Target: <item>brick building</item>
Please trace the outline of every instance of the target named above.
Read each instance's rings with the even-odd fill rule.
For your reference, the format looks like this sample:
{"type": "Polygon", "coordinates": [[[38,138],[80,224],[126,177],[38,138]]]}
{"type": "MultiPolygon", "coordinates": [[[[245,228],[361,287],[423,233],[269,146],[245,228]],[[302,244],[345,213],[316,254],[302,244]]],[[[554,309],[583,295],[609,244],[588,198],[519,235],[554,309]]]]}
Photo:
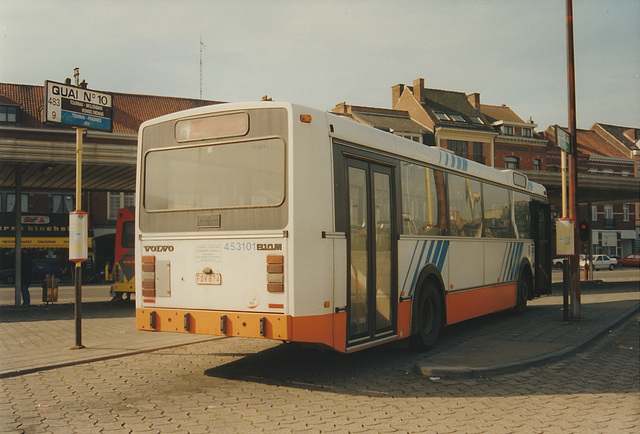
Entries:
{"type": "MultiPolygon", "coordinates": [[[[638,213],[639,191],[635,199],[627,203],[599,198],[595,200],[580,198],[579,219],[588,223],[592,231],[592,236],[590,244],[592,253],[621,257],[640,251],[640,219],[638,213]]],[[[612,191],[616,189],[616,185],[629,178],[637,177],[637,152],[635,159],[630,157],[634,156],[634,150],[626,146],[613,146],[600,124],[595,124],[590,130],[578,129],[576,138],[578,146],[578,174],[586,181],[593,180],[609,187],[612,191]]],[[[548,170],[560,171],[560,152],[555,145],[555,126],[551,126],[543,133],[549,142],[547,157],[548,170]]],[[[625,131],[636,130],[622,127],[606,126],[610,129],[625,131]]]]}

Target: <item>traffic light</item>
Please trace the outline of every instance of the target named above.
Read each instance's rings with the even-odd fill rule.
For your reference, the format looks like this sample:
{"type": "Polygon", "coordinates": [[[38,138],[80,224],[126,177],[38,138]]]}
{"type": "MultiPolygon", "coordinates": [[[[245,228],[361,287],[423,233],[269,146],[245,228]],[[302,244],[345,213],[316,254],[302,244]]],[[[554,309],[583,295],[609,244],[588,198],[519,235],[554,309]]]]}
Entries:
{"type": "Polygon", "coordinates": [[[580,222],[579,227],[579,237],[582,242],[586,242],[589,241],[589,227],[588,222],[584,220],[580,222]]]}

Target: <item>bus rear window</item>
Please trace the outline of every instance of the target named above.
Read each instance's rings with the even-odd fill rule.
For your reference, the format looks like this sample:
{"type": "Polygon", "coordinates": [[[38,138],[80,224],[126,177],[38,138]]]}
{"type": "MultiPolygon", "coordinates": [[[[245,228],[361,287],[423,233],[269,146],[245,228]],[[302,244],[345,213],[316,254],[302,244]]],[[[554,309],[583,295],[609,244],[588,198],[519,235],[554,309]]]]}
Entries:
{"type": "Polygon", "coordinates": [[[156,211],[262,207],[274,207],[283,203],[285,195],[285,144],[280,138],[224,144],[154,150],[146,154],[144,165],[143,205],[147,211],[156,211]]]}

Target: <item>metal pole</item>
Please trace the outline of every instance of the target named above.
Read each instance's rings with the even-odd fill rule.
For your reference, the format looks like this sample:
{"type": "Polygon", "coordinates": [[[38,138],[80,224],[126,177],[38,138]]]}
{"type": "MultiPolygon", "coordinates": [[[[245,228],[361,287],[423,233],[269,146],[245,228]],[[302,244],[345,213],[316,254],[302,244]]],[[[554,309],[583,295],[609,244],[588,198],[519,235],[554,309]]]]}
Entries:
{"type": "MultiPolygon", "coordinates": [[[[82,344],[82,330],[81,326],[82,316],[82,282],[81,284],[82,275],[81,262],[75,262],[75,305],[74,309],[75,319],[75,329],[76,333],[75,344],[75,348],[85,348],[82,344]]],[[[83,128],[76,128],[76,211],[80,211],[82,208],[82,160],[83,128]]]]}
{"type": "Polygon", "coordinates": [[[568,218],[567,203],[567,153],[563,150],[561,150],[561,190],[562,212],[562,218],[568,218]]]}
{"type": "Polygon", "coordinates": [[[573,21],[572,0],[566,0],[567,45],[568,94],[569,110],[569,130],[571,138],[571,157],[569,160],[569,169],[570,173],[569,184],[569,217],[574,221],[574,254],[570,261],[570,272],[571,318],[580,318],[581,314],[581,299],[579,268],[580,246],[577,199],[578,183],[576,123],[575,73],[574,62],[573,21]]]}
{"type": "Polygon", "coordinates": [[[21,231],[22,209],[21,211],[22,198],[22,167],[17,163],[15,170],[15,182],[16,186],[15,193],[15,203],[14,207],[15,213],[15,225],[16,229],[15,236],[15,256],[14,260],[15,280],[15,306],[20,306],[21,300],[22,270],[22,260],[21,255],[22,251],[21,240],[22,235],[21,231]]]}
{"type": "Polygon", "coordinates": [[[568,285],[569,281],[569,260],[564,258],[563,263],[563,321],[568,321],[569,317],[569,289],[568,285]]]}

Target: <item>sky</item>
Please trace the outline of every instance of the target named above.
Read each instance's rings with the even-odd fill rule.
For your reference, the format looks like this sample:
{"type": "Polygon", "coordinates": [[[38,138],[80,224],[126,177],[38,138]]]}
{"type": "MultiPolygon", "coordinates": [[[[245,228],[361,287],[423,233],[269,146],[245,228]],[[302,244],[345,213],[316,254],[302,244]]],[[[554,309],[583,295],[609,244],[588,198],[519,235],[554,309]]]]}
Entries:
{"type": "MultiPolygon", "coordinates": [[[[391,87],[400,83],[411,85],[416,78],[425,78],[425,87],[480,94],[482,104],[510,106],[525,122],[531,117],[541,131],[554,124],[568,125],[566,8],[564,0],[384,0],[233,0],[110,0],[0,0],[0,82],[43,85],[45,80],[64,82],[77,66],[92,90],[193,98],[200,98],[200,61],[202,57],[202,98],[211,100],[235,102],[260,100],[263,95],[328,111],[343,100],[349,104],[392,108],[391,87]]],[[[640,0],[577,0],[573,2],[577,119],[578,128],[589,129],[595,122],[640,128],[640,0]]]]}

